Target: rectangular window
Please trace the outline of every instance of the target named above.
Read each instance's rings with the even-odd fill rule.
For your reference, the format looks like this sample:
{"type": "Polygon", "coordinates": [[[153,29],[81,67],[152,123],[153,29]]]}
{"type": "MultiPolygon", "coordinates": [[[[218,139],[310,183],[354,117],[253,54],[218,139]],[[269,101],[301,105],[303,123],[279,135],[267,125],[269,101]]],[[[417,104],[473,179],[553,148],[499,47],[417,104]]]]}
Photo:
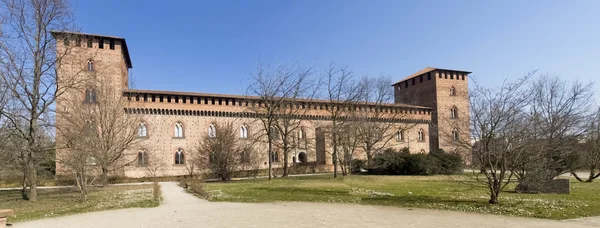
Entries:
{"type": "Polygon", "coordinates": [[[465,80],[465,75],[462,75],[462,80],[465,80]]]}
{"type": "Polygon", "coordinates": [[[88,48],[92,48],[92,46],[93,42],[91,38],[88,38],[87,41],[87,46],[88,48]]]}
{"type": "Polygon", "coordinates": [[[415,78],[412,78],[412,85],[415,85],[415,78]]]}
{"type": "Polygon", "coordinates": [[[405,81],[405,88],[408,88],[408,81],[409,80],[405,81]]]}
{"type": "Polygon", "coordinates": [[[427,75],[427,80],[431,80],[432,79],[431,75],[431,72],[428,72],[427,75]]]}
{"type": "Polygon", "coordinates": [[[419,78],[421,84],[423,81],[423,75],[420,75],[419,78]]]}
{"type": "Polygon", "coordinates": [[[448,79],[448,72],[444,72],[444,78],[447,79],[448,79]]]}
{"type": "Polygon", "coordinates": [[[112,50],[116,49],[115,48],[115,40],[114,39],[110,39],[109,44],[109,48],[112,50]]]}
{"type": "Polygon", "coordinates": [[[104,47],[104,40],[105,39],[101,38],[99,40],[99,47],[98,45],[99,49],[103,49],[104,47]]]}
{"type": "Polygon", "coordinates": [[[454,74],[452,73],[450,73],[450,79],[454,79],[454,74]]]}

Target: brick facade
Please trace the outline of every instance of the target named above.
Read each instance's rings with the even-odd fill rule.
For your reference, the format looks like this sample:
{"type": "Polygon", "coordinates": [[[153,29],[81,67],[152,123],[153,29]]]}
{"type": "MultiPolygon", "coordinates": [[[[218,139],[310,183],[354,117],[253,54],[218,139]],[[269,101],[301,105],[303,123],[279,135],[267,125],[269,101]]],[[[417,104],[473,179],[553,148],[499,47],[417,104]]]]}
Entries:
{"type": "MultiPolygon", "coordinates": [[[[93,61],[96,72],[102,72],[102,83],[109,83],[119,94],[129,100],[126,112],[131,115],[140,115],[147,129],[147,136],[139,139],[141,145],[127,153],[126,158],[134,160],[140,150],[152,154],[151,158],[160,160],[164,165],[158,175],[165,176],[186,175],[186,166],[175,164],[175,152],[180,149],[184,152],[194,150],[200,139],[207,134],[211,123],[224,121],[231,122],[236,126],[247,126],[249,136],[258,134],[262,127],[258,120],[248,108],[256,98],[234,95],[165,91],[135,90],[128,87],[128,69],[132,67],[125,39],[117,37],[58,32],[52,34],[60,41],[72,34],[82,38],[81,45],[77,46],[74,41],[64,42],[57,42],[57,53],[67,53],[64,62],[58,67],[59,85],[61,77],[77,75],[84,77],[92,77],[96,75],[81,69],[86,69],[89,60],[93,61]],[[174,137],[174,125],[179,122],[183,125],[183,137],[174,137]],[[105,48],[99,49],[99,43],[102,39],[105,48]],[[87,39],[91,40],[91,47],[87,47],[87,39]]],[[[405,131],[403,140],[391,140],[388,147],[398,149],[409,147],[413,153],[428,152],[432,148],[445,147],[444,140],[438,142],[436,129],[430,127],[434,121],[439,124],[437,115],[449,115],[445,110],[447,105],[455,105],[463,110],[468,111],[468,101],[459,100],[459,96],[449,98],[444,96],[443,91],[448,90],[450,86],[455,86],[462,94],[466,94],[466,80],[437,80],[437,74],[442,71],[434,70],[435,79],[425,81],[417,85],[424,89],[416,93],[422,99],[418,102],[403,102],[403,90],[396,90],[396,103],[383,106],[386,113],[403,113],[389,118],[382,116],[381,121],[390,121],[399,127],[391,129],[389,135],[402,126],[411,126],[405,131]],[[427,136],[422,140],[417,140],[420,129],[427,136]]],[[[290,165],[300,164],[300,157],[306,156],[305,162],[313,162],[319,164],[331,164],[331,149],[329,135],[322,130],[329,122],[326,109],[332,108],[336,105],[323,100],[306,103],[306,113],[300,116],[302,129],[305,133],[305,144],[293,149],[294,153],[289,155],[290,165]]],[[[78,87],[71,90],[57,99],[57,110],[70,111],[61,100],[85,96],[85,87],[78,87]]],[[[124,168],[119,174],[131,177],[141,177],[149,175],[145,167],[134,164],[124,168]]],[[[254,150],[265,155],[260,168],[267,167],[267,145],[259,142],[254,150]]],[[[359,105],[363,112],[372,112],[373,105],[359,105]]],[[[63,174],[67,171],[57,163],[57,173],[63,174]]],[[[61,115],[57,114],[57,129],[61,123],[61,115]]],[[[274,163],[274,167],[282,166],[283,160],[280,156],[280,163],[274,163]]],[[[60,133],[57,131],[57,144],[61,143],[60,133]]],[[[57,158],[61,157],[61,149],[57,149],[57,158]]],[[[468,120],[467,114],[459,121],[468,120]]],[[[460,132],[465,136],[469,134],[460,132]]]]}

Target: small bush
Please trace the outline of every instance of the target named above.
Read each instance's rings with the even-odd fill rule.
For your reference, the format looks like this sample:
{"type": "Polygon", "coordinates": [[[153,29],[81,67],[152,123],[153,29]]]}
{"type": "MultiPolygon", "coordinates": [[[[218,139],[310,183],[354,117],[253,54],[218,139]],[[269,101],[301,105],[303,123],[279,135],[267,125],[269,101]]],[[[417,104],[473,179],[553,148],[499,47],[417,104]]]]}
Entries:
{"type": "Polygon", "coordinates": [[[450,174],[460,173],[462,170],[463,161],[460,155],[446,153],[442,151],[433,152],[428,154],[411,154],[406,147],[400,152],[390,149],[387,150],[376,156],[372,159],[369,172],[373,174],[384,175],[427,175],[450,174]]]}
{"type": "Polygon", "coordinates": [[[351,172],[356,173],[357,173],[361,172],[361,169],[364,169],[366,164],[365,160],[355,159],[354,158],[351,162],[351,172]]]}

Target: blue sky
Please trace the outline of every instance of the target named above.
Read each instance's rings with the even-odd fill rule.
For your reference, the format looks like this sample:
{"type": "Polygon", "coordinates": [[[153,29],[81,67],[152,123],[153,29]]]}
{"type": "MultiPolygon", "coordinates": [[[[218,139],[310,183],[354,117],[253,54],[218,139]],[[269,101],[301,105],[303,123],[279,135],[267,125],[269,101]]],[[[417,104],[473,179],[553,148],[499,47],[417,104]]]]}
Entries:
{"type": "MultiPolygon", "coordinates": [[[[480,83],[489,86],[497,85],[502,79],[518,77],[538,68],[540,73],[556,74],[566,78],[576,78],[586,82],[598,81],[600,61],[600,1],[435,1],[431,0],[417,1],[298,0],[294,1],[131,1],[115,0],[89,1],[79,0],[73,2],[77,25],[85,32],[126,37],[133,64],[131,73],[135,79],[135,88],[234,94],[244,94],[251,73],[259,61],[287,64],[296,61],[303,66],[313,66],[320,73],[330,61],[348,66],[358,75],[389,75],[395,82],[427,66],[471,71],[480,83]]],[[[600,81],[594,85],[597,92],[596,101],[600,100],[600,81]]]]}

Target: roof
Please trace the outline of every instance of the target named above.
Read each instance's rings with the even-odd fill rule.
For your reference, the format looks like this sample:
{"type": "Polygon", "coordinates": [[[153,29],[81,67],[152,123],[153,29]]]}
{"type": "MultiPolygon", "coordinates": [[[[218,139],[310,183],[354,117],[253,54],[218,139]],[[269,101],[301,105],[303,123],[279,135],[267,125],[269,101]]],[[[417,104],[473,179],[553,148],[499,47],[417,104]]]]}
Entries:
{"type": "Polygon", "coordinates": [[[471,72],[459,70],[446,69],[440,68],[431,67],[427,67],[417,72],[412,74],[405,78],[391,85],[395,85],[410,79],[436,70],[447,71],[459,72],[469,74],[473,72],[471,72]]]}
{"type": "MultiPolygon", "coordinates": [[[[256,100],[261,98],[257,96],[234,95],[226,94],[213,94],[209,93],[187,92],[170,91],[152,90],[144,90],[132,89],[128,89],[123,91],[124,93],[139,94],[158,94],[167,95],[190,96],[211,97],[218,98],[241,99],[247,99],[256,100]]],[[[356,104],[363,105],[378,105],[386,107],[399,107],[404,108],[425,109],[429,110],[434,108],[429,107],[412,105],[408,104],[388,103],[382,104],[378,104],[371,102],[366,103],[364,102],[359,102],[356,104]]],[[[297,100],[316,103],[334,103],[330,101],[322,99],[299,99],[297,100]]]]}
{"type": "Polygon", "coordinates": [[[91,37],[106,38],[112,39],[119,40],[122,42],[122,49],[126,64],[128,68],[132,68],[132,64],[127,46],[127,44],[125,40],[125,38],[120,37],[103,35],[86,33],[77,32],[69,31],[60,31],[54,30],[50,32],[52,33],[51,34],[56,37],[56,35],[67,34],[83,36],[91,37]]]}

